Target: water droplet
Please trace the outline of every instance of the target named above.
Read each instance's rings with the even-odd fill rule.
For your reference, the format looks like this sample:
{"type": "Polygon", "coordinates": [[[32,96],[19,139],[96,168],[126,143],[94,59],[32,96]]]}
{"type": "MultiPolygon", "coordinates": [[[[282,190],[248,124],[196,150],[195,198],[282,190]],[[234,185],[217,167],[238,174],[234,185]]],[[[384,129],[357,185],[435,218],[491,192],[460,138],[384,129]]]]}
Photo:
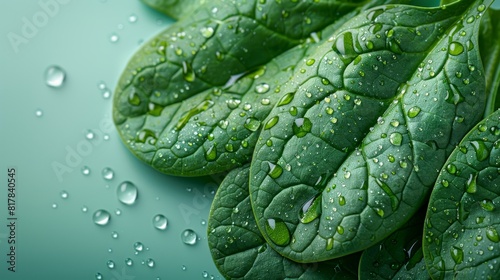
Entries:
{"type": "Polygon", "coordinates": [[[91,171],[89,167],[87,166],[83,166],[81,170],[82,174],[87,176],[88,175],[89,175],[91,171]]]}
{"type": "Polygon", "coordinates": [[[128,20],[130,23],[134,23],[137,22],[138,18],[135,14],[131,14],[128,18],[128,20]]]}
{"type": "Polygon", "coordinates": [[[456,166],[455,165],[450,163],[450,165],[449,163],[446,167],[446,169],[448,172],[449,173],[453,175],[456,174],[457,170],[456,166]]]}
{"type": "Polygon", "coordinates": [[[478,6],[477,9],[478,12],[483,12],[486,8],[487,7],[483,4],[482,4],[478,6]]]}
{"type": "Polygon", "coordinates": [[[55,209],[59,206],[55,203],[54,203],[51,205],[53,209],[55,209]]]}
{"type": "Polygon", "coordinates": [[[330,237],[330,238],[327,239],[326,246],[326,250],[329,251],[333,249],[334,241],[334,239],[330,237]]]}
{"type": "Polygon", "coordinates": [[[181,234],[181,239],[184,244],[191,245],[195,245],[197,241],[197,233],[190,229],[185,229],[181,234]]]}
{"type": "Polygon", "coordinates": [[[115,268],[115,264],[114,261],[110,260],[107,261],[107,266],[109,269],[113,269],[115,268]]]}
{"type": "Polygon", "coordinates": [[[277,116],[275,116],[273,117],[267,121],[264,127],[265,130],[266,128],[266,130],[271,128],[275,126],[278,122],[279,121],[279,117],[277,116]]]}
{"type": "Polygon", "coordinates": [[[91,140],[95,138],[95,133],[91,130],[90,129],[86,131],[85,134],[85,138],[89,140],[91,140]]]}
{"type": "Polygon", "coordinates": [[[185,61],[183,61],[182,64],[182,71],[184,79],[188,82],[193,82],[195,79],[195,73],[193,69],[192,68],[191,64],[185,61]]]}
{"type": "Polygon", "coordinates": [[[95,211],[93,215],[93,220],[95,224],[102,226],[104,226],[108,224],[111,218],[111,216],[109,212],[105,210],[101,209],[96,211],[95,211]]]}
{"type": "Polygon", "coordinates": [[[204,278],[208,278],[209,275],[207,271],[203,271],[202,273],[202,277],[204,278]]]}
{"type": "Polygon", "coordinates": [[[484,200],[480,202],[481,207],[485,210],[489,212],[494,211],[496,207],[495,206],[492,201],[488,200],[484,200]]]}
{"type": "Polygon", "coordinates": [[[337,38],[335,42],[335,47],[339,54],[340,54],[344,57],[347,57],[352,56],[357,54],[354,47],[354,41],[353,36],[351,32],[346,32],[337,37],[337,38]]]}
{"type": "Polygon", "coordinates": [[[476,158],[478,161],[482,161],[486,160],[489,156],[489,151],[484,142],[482,141],[472,141],[471,144],[473,147],[476,153],[476,158]]]}
{"type": "Polygon", "coordinates": [[[153,268],[155,266],[155,262],[152,258],[148,258],[146,261],[146,263],[148,267],[153,268]]]}
{"type": "Polygon", "coordinates": [[[81,211],[85,213],[88,212],[88,207],[86,206],[82,206],[81,210],[83,210],[81,211]]]}
{"type": "Polygon", "coordinates": [[[119,235],[118,232],[114,231],[111,233],[111,235],[113,239],[117,239],[119,235]]]}
{"type": "Polygon", "coordinates": [[[266,93],[270,90],[270,86],[266,83],[262,83],[260,84],[255,87],[255,91],[260,94],[265,93],[266,93]]]}
{"type": "Polygon", "coordinates": [[[415,117],[420,113],[421,109],[421,108],[416,106],[411,108],[408,111],[408,117],[413,118],[415,117]]]}
{"type": "Polygon", "coordinates": [[[402,137],[401,133],[395,132],[391,134],[389,138],[390,143],[394,145],[399,146],[402,144],[403,137],[402,137]]]}
{"type": "Polygon", "coordinates": [[[289,92],[281,97],[277,104],[278,107],[281,106],[288,104],[293,100],[295,93],[296,92],[289,92]]]}
{"type": "Polygon", "coordinates": [[[119,216],[121,215],[121,210],[120,209],[116,209],[115,212],[116,215],[119,216]]]}
{"type": "Polygon", "coordinates": [[[310,199],[304,203],[299,212],[299,216],[300,222],[306,224],[311,222],[321,215],[321,206],[322,198],[321,194],[316,196],[315,196],[310,199]]]}
{"type": "Polygon", "coordinates": [[[214,29],[211,27],[204,27],[200,29],[200,33],[201,33],[203,37],[208,38],[212,37],[214,33],[214,29]]]}
{"type": "Polygon", "coordinates": [[[500,237],[496,229],[492,227],[488,227],[486,230],[486,237],[491,241],[496,243],[500,242],[500,237]]]}
{"type": "Polygon", "coordinates": [[[289,108],[289,111],[290,115],[295,116],[297,115],[298,111],[297,107],[293,106],[289,108]]]}
{"type": "Polygon", "coordinates": [[[62,86],[65,80],[66,74],[65,70],[59,66],[55,65],[48,67],[45,72],[45,79],[46,83],[48,86],[58,88],[62,86]]]}
{"type": "Polygon", "coordinates": [[[136,92],[131,92],[128,97],[128,100],[129,104],[134,105],[132,106],[137,106],[141,104],[141,100],[139,96],[136,92]]]}
{"type": "Polygon", "coordinates": [[[234,98],[226,100],[226,105],[227,103],[228,108],[232,110],[237,108],[241,102],[241,100],[236,98],[234,98]]]}
{"type": "Polygon", "coordinates": [[[118,34],[114,33],[112,33],[109,38],[110,42],[115,43],[119,40],[119,38],[118,34]]]}
{"type": "Polygon", "coordinates": [[[276,164],[274,164],[270,162],[268,162],[269,167],[270,169],[268,173],[271,178],[276,179],[282,174],[283,170],[281,166],[276,164]]]}
{"type": "Polygon", "coordinates": [[[37,109],[35,112],[35,116],[38,117],[42,117],[43,113],[44,112],[40,109],[37,109]]]}
{"type": "Polygon", "coordinates": [[[261,123],[258,119],[251,117],[245,121],[244,126],[245,128],[251,131],[257,131],[259,128],[261,124],[261,123]]]}
{"type": "Polygon", "coordinates": [[[160,214],[158,214],[154,216],[153,220],[153,224],[155,228],[161,230],[165,230],[167,227],[167,223],[168,223],[167,219],[164,215],[160,214]]]}
{"type": "Polygon", "coordinates": [[[103,278],[102,274],[100,273],[96,273],[95,275],[95,279],[100,280],[104,279],[103,278]]]}
{"type": "Polygon", "coordinates": [[[184,265],[182,265],[181,269],[184,271],[188,270],[186,269],[188,268],[184,265]]]}
{"type": "Polygon", "coordinates": [[[102,175],[105,180],[112,180],[114,177],[114,173],[113,169],[112,169],[108,167],[104,167],[102,171],[102,175]]]}
{"type": "Polygon", "coordinates": [[[381,216],[379,217],[384,217],[385,213],[383,209],[379,208],[374,208],[375,212],[376,210],[377,215],[381,216]]]}
{"type": "Polygon", "coordinates": [[[469,193],[476,193],[477,189],[477,185],[476,180],[477,182],[477,173],[473,174],[470,174],[469,178],[466,183],[466,191],[469,193]]]}
{"type": "Polygon", "coordinates": [[[462,54],[464,50],[464,46],[461,43],[457,42],[453,42],[449,44],[448,52],[452,55],[456,56],[462,54]]]}
{"type": "Polygon", "coordinates": [[[454,246],[450,249],[450,253],[453,260],[456,264],[459,264],[463,262],[464,253],[462,249],[458,247],[454,246]]]}
{"type": "Polygon", "coordinates": [[[133,244],[134,250],[137,252],[135,253],[142,252],[144,250],[144,246],[142,242],[136,242],[133,244]]]}
{"type": "Polygon", "coordinates": [[[205,159],[208,161],[212,161],[216,160],[217,156],[217,152],[216,145],[212,145],[206,152],[205,155],[205,159]]]}
{"type": "Polygon", "coordinates": [[[61,191],[60,195],[62,199],[67,199],[69,195],[67,191],[61,191]]]}
{"type": "Polygon", "coordinates": [[[127,205],[132,205],[136,202],[138,195],[138,189],[132,182],[128,181],[124,181],[118,186],[117,191],[117,197],[120,202],[127,205]]]}
{"type": "Polygon", "coordinates": [[[376,182],[379,187],[388,195],[391,203],[391,207],[393,211],[396,211],[398,207],[399,203],[399,200],[392,190],[386,183],[381,181],[380,179],[376,179],[376,182]]]}
{"type": "Polygon", "coordinates": [[[266,233],[272,242],[279,246],[286,246],[290,241],[290,235],[289,230],[285,223],[282,220],[278,219],[267,219],[266,226],[265,224],[265,229],[266,233]]]}
{"type": "Polygon", "coordinates": [[[130,258],[126,258],[125,260],[125,264],[128,266],[132,266],[133,264],[133,260],[130,258]]]}
{"type": "Polygon", "coordinates": [[[294,123],[292,125],[293,131],[296,137],[297,136],[299,138],[303,137],[312,130],[312,123],[309,118],[297,118],[299,119],[295,119],[294,123]]]}

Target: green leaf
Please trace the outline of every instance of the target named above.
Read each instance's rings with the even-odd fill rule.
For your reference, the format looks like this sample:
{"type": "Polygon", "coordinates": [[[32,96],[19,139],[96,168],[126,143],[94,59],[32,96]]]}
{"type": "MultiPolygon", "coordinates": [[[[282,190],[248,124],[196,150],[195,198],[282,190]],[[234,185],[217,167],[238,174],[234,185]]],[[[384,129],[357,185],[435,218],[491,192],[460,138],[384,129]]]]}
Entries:
{"type": "Polygon", "coordinates": [[[496,111],[471,130],[453,152],[441,171],[431,195],[428,207],[424,232],[423,246],[426,263],[433,279],[497,279],[500,268],[500,135],[500,111],[496,111]]]}
{"type": "Polygon", "coordinates": [[[248,189],[248,182],[249,170],[248,165],[241,168],[237,168],[230,172],[219,187],[214,199],[211,209],[208,226],[208,240],[212,256],[219,271],[228,279],[357,279],[355,272],[350,266],[358,264],[359,255],[355,255],[324,262],[308,264],[300,264],[287,259],[280,255],[267,244],[258,229],[252,212],[248,189]]]}
{"type": "Polygon", "coordinates": [[[488,97],[487,108],[486,106],[485,117],[493,113],[496,109],[500,108],[500,49],[500,22],[498,19],[500,16],[500,10],[488,9],[485,13],[485,15],[482,20],[479,38],[479,44],[481,57],[485,68],[486,90],[488,97]]]}
{"type": "Polygon", "coordinates": [[[285,92],[294,92],[293,100],[285,105],[275,107],[266,121],[255,150],[251,166],[250,187],[252,205],[259,228],[268,242],[281,254],[295,261],[304,262],[322,261],[362,250],[379,242],[401,226],[417,211],[434,183],[439,170],[454,147],[471,127],[480,120],[485,105],[484,78],[477,45],[478,20],[470,24],[463,21],[470,16],[479,17],[488,2],[476,1],[462,1],[445,7],[429,9],[409,6],[384,6],[367,11],[349,21],[336,31],[334,37],[298,66],[293,80],[280,87],[285,92]],[[269,222],[277,219],[284,221],[292,241],[287,244],[280,243],[265,229],[269,222]],[[317,218],[306,223],[300,221],[302,213],[318,213],[317,218]],[[305,133],[296,134],[293,128],[310,122],[305,133]],[[288,204],[291,193],[295,198],[292,207],[288,204]],[[311,199],[320,199],[320,203],[310,203],[311,199]]]}
{"type": "MultiPolygon", "coordinates": [[[[243,1],[235,2],[218,0],[202,5],[189,17],[178,22],[144,45],[132,58],[120,79],[114,98],[113,117],[123,142],[138,158],[164,173],[185,176],[196,176],[217,173],[242,165],[250,159],[262,121],[284,92],[280,91],[279,84],[290,79],[294,67],[309,52],[309,48],[331,33],[331,23],[360,5],[357,1],[349,2],[308,0],[299,4],[288,1],[243,1]],[[285,28],[299,24],[302,28],[285,28]],[[278,55],[299,44],[282,56],[278,55]]],[[[370,5],[380,2],[371,0],[370,5]]]]}
{"type": "Polygon", "coordinates": [[[206,0],[140,0],[145,4],[156,10],[169,16],[175,19],[179,19],[189,14],[193,10],[197,7],[201,5],[206,0]]]}
{"type": "Polygon", "coordinates": [[[365,250],[362,255],[359,268],[360,273],[358,278],[363,279],[430,279],[429,275],[425,269],[425,263],[421,248],[421,244],[422,230],[425,213],[421,211],[414,216],[404,225],[381,242],[365,250]]]}

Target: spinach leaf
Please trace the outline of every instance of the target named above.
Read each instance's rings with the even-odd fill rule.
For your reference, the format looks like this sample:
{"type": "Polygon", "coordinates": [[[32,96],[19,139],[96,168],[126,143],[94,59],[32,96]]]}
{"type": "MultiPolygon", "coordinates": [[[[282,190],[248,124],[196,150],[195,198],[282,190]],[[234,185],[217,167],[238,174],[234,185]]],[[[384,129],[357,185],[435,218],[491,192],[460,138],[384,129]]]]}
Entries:
{"type": "Polygon", "coordinates": [[[500,108],[500,61],[500,22],[498,19],[500,16],[500,10],[490,9],[486,11],[481,24],[479,46],[481,55],[485,70],[486,88],[486,92],[488,95],[488,100],[485,113],[485,117],[491,114],[496,108],[500,108]]]}
{"type": "Polygon", "coordinates": [[[175,19],[179,19],[186,15],[189,15],[189,13],[204,2],[203,0],[140,0],[145,4],[156,10],[165,14],[175,19]]]}
{"type": "Polygon", "coordinates": [[[424,230],[423,246],[425,259],[431,276],[435,279],[475,279],[479,278],[488,279],[496,279],[500,270],[500,175],[500,111],[496,111],[470,131],[453,152],[441,171],[431,195],[424,230]]]}
{"type": "MultiPolygon", "coordinates": [[[[278,93],[275,84],[287,79],[289,68],[302,59],[306,48],[302,45],[283,58],[277,58],[264,68],[261,66],[287,50],[308,40],[314,42],[321,37],[320,31],[345,14],[363,5],[363,1],[337,1],[331,0],[319,2],[312,0],[298,2],[288,1],[219,1],[206,2],[193,11],[188,18],[179,21],[147,43],[133,56],[121,77],[114,96],[113,117],[123,142],[139,158],[163,173],[185,176],[203,175],[221,172],[247,162],[252,152],[253,144],[260,121],[265,118],[278,93]],[[266,81],[255,84],[254,78],[267,72],[266,81]],[[241,101],[246,92],[252,92],[249,103],[241,101]],[[240,77],[247,75],[245,80],[234,84],[240,77]],[[300,26],[300,28],[287,28],[290,26],[300,26]]],[[[379,1],[364,1],[371,4],[379,1]]]]}
{"type": "Polygon", "coordinates": [[[360,273],[359,279],[431,279],[425,268],[425,264],[421,247],[422,230],[425,212],[421,211],[414,216],[404,225],[381,242],[365,250],[362,255],[359,268],[360,273]]]}
{"type": "Polygon", "coordinates": [[[280,255],[267,244],[258,229],[252,212],[248,190],[248,182],[249,170],[248,165],[233,170],[229,173],[217,190],[211,209],[208,226],[208,240],[211,253],[217,267],[222,274],[229,279],[358,279],[348,268],[349,264],[358,264],[359,256],[346,257],[324,262],[308,264],[300,264],[287,259],[280,255]]]}
{"type": "Polygon", "coordinates": [[[264,123],[252,160],[250,175],[250,192],[252,205],[259,228],[269,244],[282,255],[299,262],[312,262],[326,260],[362,250],[379,242],[401,226],[416,212],[427,195],[448,155],[469,129],[480,120],[485,107],[484,80],[477,39],[479,20],[467,22],[470,17],[478,18],[492,1],[461,1],[443,8],[428,9],[409,6],[386,6],[367,11],[344,24],[327,43],[322,46],[302,64],[298,66],[293,80],[281,86],[282,91],[291,93],[291,98],[277,104],[264,123]]]}

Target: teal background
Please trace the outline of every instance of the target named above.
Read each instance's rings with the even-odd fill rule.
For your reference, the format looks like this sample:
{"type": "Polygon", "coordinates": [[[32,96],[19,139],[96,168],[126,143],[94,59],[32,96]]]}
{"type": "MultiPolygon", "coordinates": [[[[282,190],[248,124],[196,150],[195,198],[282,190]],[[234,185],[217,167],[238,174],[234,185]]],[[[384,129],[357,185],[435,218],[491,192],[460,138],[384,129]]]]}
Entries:
{"type": "MultiPolygon", "coordinates": [[[[218,178],[178,178],[161,174],[138,161],[122,144],[114,127],[110,125],[112,98],[105,99],[97,85],[102,80],[112,91],[128,60],[141,43],[171,24],[172,20],[150,9],[136,0],[58,0],[37,0],[0,1],[0,190],[0,279],[95,279],[96,273],[101,273],[104,279],[130,280],[151,279],[221,279],[212,261],[206,241],[206,221],[218,178]],[[17,169],[16,208],[17,225],[16,232],[17,260],[15,273],[7,271],[7,170],[10,166],[17,169]],[[31,21],[44,10],[40,3],[58,3],[58,9],[21,44],[16,52],[8,37],[10,32],[21,35],[25,20],[31,21]],[[135,205],[129,206],[119,203],[116,196],[116,187],[125,180],[133,182],[139,189],[139,197],[135,205]],[[48,66],[56,64],[67,71],[66,81],[61,88],[52,88],[45,85],[44,74],[48,66]],[[92,220],[92,215],[98,208],[111,212],[111,222],[106,226],[96,226],[92,220]],[[82,145],[93,147],[70,167],[66,161],[70,151],[82,145]],[[181,243],[181,232],[188,228],[197,232],[200,239],[194,247],[181,243]],[[168,227],[164,232],[153,228],[152,219],[157,213],[168,217],[168,227]],[[61,174],[61,181],[52,167],[54,163],[64,164],[72,171],[61,174]],[[114,180],[107,181],[102,178],[101,169],[111,167],[115,172],[114,180]],[[133,245],[138,240],[150,249],[135,255],[133,245]],[[140,263],[149,258],[155,259],[155,267],[151,268],[140,263]],[[85,132],[91,128],[97,136],[91,140],[85,139],[85,132]],[[87,165],[92,172],[85,177],[80,170],[87,165]],[[120,39],[113,44],[109,38],[115,32],[120,39]],[[109,259],[115,262],[115,268],[109,269],[106,264],[109,259]],[[125,266],[126,257],[134,260],[133,266],[125,266]],[[137,22],[132,23],[127,19],[132,15],[137,16],[137,22]],[[39,108],[44,112],[40,118],[34,114],[39,108]],[[64,190],[70,195],[65,200],[60,196],[64,190]],[[111,237],[113,230],[119,233],[117,240],[111,237]],[[87,212],[81,211],[84,206],[89,207],[87,212]],[[104,134],[109,135],[109,140],[104,140],[104,134]],[[121,209],[121,216],[114,212],[121,209]],[[202,276],[206,270],[208,277],[202,276]]],[[[414,1],[428,6],[433,1],[414,1]]]]}

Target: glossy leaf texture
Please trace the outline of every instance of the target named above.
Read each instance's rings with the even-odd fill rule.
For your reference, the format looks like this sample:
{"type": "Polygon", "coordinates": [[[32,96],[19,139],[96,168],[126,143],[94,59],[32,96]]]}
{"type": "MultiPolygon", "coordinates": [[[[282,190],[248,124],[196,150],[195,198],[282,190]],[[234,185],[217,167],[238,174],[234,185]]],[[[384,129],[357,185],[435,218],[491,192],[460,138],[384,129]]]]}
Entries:
{"type": "Polygon", "coordinates": [[[291,93],[292,98],[284,104],[278,103],[265,121],[252,159],[250,181],[250,192],[252,204],[259,228],[268,242],[282,255],[299,262],[315,262],[334,258],[365,249],[382,240],[405,223],[418,209],[427,195],[448,155],[470,128],[480,120],[485,107],[484,74],[478,51],[477,37],[479,20],[468,23],[467,18],[480,16],[491,1],[463,1],[441,8],[422,8],[410,6],[385,6],[366,11],[349,21],[336,31],[333,37],[297,67],[293,79],[281,86],[282,91],[291,93]],[[279,222],[279,233],[269,226],[279,222]]]}
{"type": "Polygon", "coordinates": [[[427,211],[423,242],[424,254],[428,269],[433,279],[497,279],[500,271],[500,135],[500,111],[496,111],[472,129],[453,152],[441,171],[431,195],[427,211]]]}
{"type": "Polygon", "coordinates": [[[193,11],[190,16],[177,22],[144,45],[130,60],[118,83],[113,105],[113,118],[123,142],[138,158],[164,173],[183,176],[207,175],[224,171],[247,162],[253,147],[245,149],[254,136],[252,131],[259,122],[249,118],[263,119],[267,114],[259,112],[257,108],[271,106],[276,83],[275,78],[286,80],[286,76],[274,77],[281,72],[287,72],[289,67],[302,58],[305,50],[296,50],[285,59],[271,61],[277,56],[296,45],[320,40],[320,31],[345,14],[362,5],[356,1],[323,1],[318,3],[314,0],[297,2],[287,1],[230,1],[218,0],[207,2],[193,11]],[[269,83],[254,84],[254,79],[268,69],[271,73],[266,78],[269,83]],[[241,100],[245,92],[252,92],[251,103],[247,104],[241,100]],[[245,75],[245,80],[234,84],[245,75]],[[289,28],[289,26],[300,26],[300,28],[289,28]],[[243,126],[248,119],[249,125],[243,126]],[[240,122],[236,126],[235,118],[240,122]]]}
{"type": "Polygon", "coordinates": [[[426,270],[421,247],[422,230],[425,212],[419,211],[404,225],[381,242],[363,251],[360,262],[359,269],[359,279],[369,280],[370,279],[414,279],[418,279],[422,280],[431,278],[426,270]]]}
{"type": "Polygon", "coordinates": [[[486,91],[488,95],[488,101],[486,109],[485,116],[489,115],[498,108],[500,108],[500,28],[500,10],[490,9],[486,11],[481,24],[479,45],[480,47],[480,51],[485,70],[486,87],[486,91]]]}
{"type": "Polygon", "coordinates": [[[169,16],[175,19],[179,19],[187,15],[188,16],[190,12],[199,6],[203,4],[207,0],[140,0],[145,4],[156,10],[169,16]]]}
{"type": "Polygon", "coordinates": [[[208,229],[208,239],[210,250],[219,271],[228,279],[343,279],[357,279],[356,270],[356,265],[359,259],[359,255],[355,255],[324,262],[308,264],[296,263],[281,256],[268,245],[258,229],[252,212],[248,190],[248,181],[249,169],[247,165],[233,170],[229,173],[220,186],[214,198],[209,218],[208,229]]]}

